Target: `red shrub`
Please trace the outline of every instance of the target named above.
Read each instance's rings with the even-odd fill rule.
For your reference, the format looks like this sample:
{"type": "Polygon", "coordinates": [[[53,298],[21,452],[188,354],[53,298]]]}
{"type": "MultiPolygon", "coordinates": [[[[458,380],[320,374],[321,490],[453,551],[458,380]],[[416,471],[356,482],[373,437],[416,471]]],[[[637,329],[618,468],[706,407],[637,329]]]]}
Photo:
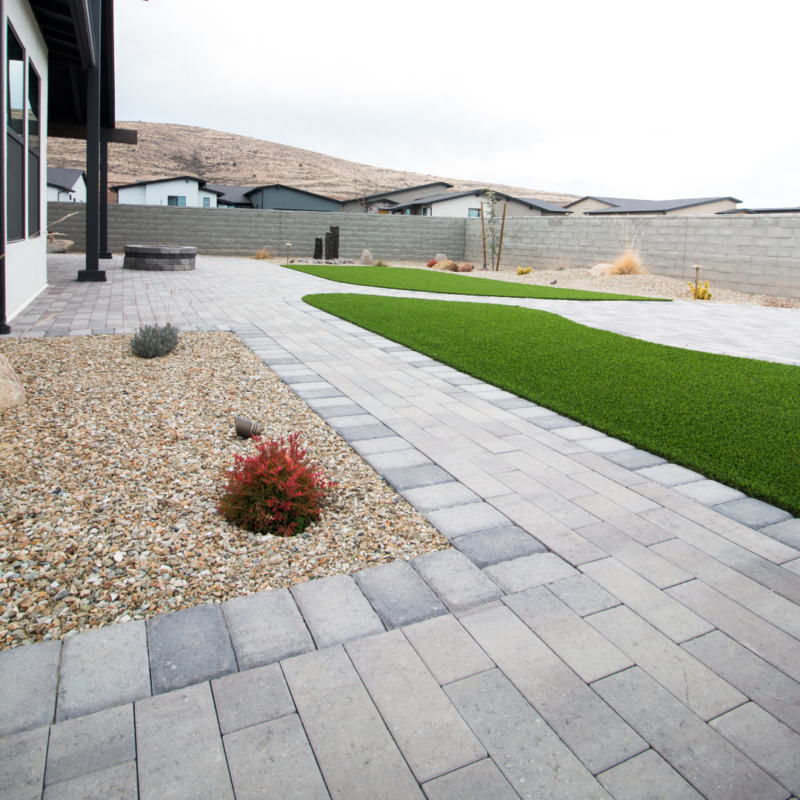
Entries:
{"type": "Polygon", "coordinates": [[[438,263],[436,259],[432,259],[432,260],[428,262],[426,266],[429,268],[431,268],[437,264],[438,263]]]}
{"type": "Polygon", "coordinates": [[[251,456],[235,455],[235,467],[222,473],[226,482],[217,508],[227,521],[238,527],[258,533],[271,533],[283,536],[290,536],[300,532],[321,514],[319,505],[328,489],[335,485],[307,463],[305,459],[307,450],[300,446],[299,432],[290,435],[287,439],[264,441],[254,438],[257,452],[251,456]]]}

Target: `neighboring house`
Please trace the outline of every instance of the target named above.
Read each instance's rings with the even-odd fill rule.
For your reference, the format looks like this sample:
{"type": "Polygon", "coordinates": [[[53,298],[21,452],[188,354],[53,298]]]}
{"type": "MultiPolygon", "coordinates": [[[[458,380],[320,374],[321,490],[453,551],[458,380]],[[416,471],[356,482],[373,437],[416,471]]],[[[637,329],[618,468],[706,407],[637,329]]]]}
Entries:
{"type": "Polygon", "coordinates": [[[111,191],[117,193],[118,204],[155,205],[186,207],[216,208],[218,198],[223,192],[210,190],[205,180],[190,176],[180,176],[178,177],[138,181],[132,184],[111,187],[111,191]]]}
{"type": "Polygon", "coordinates": [[[800,214],[800,206],[798,207],[787,207],[765,208],[754,209],[746,208],[738,208],[730,210],[717,212],[717,214],[742,214],[747,215],[770,214],[800,214]]]}
{"type": "Polygon", "coordinates": [[[206,187],[208,190],[218,192],[217,205],[218,208],[245,208],[252,209],[253,205],[250,197],[245,194],[256,187],[246,186],[235,186],[207,184],[206,187]]]}
{"type": "Polygon", "coordinates": [[[709,197],[659,201],[586,196],[563,207],[576,215],[686,215],[713,214],[735,209],[740,200],[730,197],[709,197]]]}
{"type": "Polygon", "coordinates": [[[249,198],[253,208],[262,209],[340,212],[342,201],[280,184],[273,184],[251,188],[243,195],[249,198]]]}
{"type": "Polygon", "coordinates": [[[421,197],[439,194],[444,190],[454,188],[451,184],[444,182],[434,182],[426,184],[378,193],[349,199],[342,202],[342,211],[346,213],[359,213],[386,214],[390,212],[393,207],[404,204],[421,197]]]}
{"type": "MultiPolygon", "coordinates": [[[[472,189],[472,190],[419,197],[409,202],[395,206],[391,209],[391,213],[409,215],[447,217],[479,217],[481,206],[488,204],[486,189],[472,189]]],[[[543,200],[515,198],[495,191],[495,196],[499,202],[496,206],[497,213],[502,213],[502,202],[506,202],[506,214],[511,217],[530,216],[561,216],[570,213],[563,208],[543,200]]]]}
{"type": "Polygon", "coordinates": [[[85,170],[77,169],[47,167],[47,202],[74,202],[85,203],[87,198],[85,170]]]}

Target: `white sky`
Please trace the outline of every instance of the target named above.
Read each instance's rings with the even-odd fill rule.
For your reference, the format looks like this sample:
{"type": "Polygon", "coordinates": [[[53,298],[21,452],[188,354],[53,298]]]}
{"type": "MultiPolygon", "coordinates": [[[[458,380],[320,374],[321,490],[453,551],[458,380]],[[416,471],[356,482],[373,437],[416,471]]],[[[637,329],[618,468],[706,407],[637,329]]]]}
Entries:
{"type": "Polygon", "coordinates": [[[800,99],[797,62],[800,3],[793,1],[645,0],[505,0],[497,2],[462,0],[361,0],[273,2],[259,0],[115,0],[117,118],[201,126],[292,145],[375,166],[573,193],[653,199],[731,195],[754,207],[800,205],[800,99]]]}

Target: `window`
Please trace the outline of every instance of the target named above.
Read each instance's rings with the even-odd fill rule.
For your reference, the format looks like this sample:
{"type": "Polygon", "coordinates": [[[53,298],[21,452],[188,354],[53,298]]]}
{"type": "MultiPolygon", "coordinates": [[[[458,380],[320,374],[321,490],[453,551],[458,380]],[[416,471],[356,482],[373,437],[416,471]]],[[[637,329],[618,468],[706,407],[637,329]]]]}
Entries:
{"type": "Polygon", "coordinates": [[[430,209],[426,208],[428,207],[423,207],[423,216],[429,216],[430,214],[430,209]]]}
{"type": "Polygon", "coordinates": [[[468,217],[471,218],[476,218],[480,217],[480,209],[475,209],[472,208],[468,209],[468,217]]]}
{"type": "Polygon", "coordinates": [[[33,65],[29,59],[28,72],[28,225],[28,234],[30,238],[40,235],[40,157],[39,153],[40,143],[40,127],[39,123],[40,109],[39,101],[40,91],[40,82],[39,77],[33,65]]]}
{"type": "Polygon", "coordinates": [[[211,204],[211,202],[210,198],[206,197],[204,198],[203,199],[203,207],[208,208],[210,208],[211,204]]]}
{"type": "Polygon", "coordinates": [[[168,205],[178,207],[186,207],[186,196],[168,196],[168,205]]]}
{"type": "Polygon", "coordinates": [[[12,28],[7,25],[7,73],[8,77],[7,96],[7,177],[6,196],[7,218],[7,240],[20,240],[25,238],[24,212],[25,194],[24,102],[24,51],[12,28]]]}

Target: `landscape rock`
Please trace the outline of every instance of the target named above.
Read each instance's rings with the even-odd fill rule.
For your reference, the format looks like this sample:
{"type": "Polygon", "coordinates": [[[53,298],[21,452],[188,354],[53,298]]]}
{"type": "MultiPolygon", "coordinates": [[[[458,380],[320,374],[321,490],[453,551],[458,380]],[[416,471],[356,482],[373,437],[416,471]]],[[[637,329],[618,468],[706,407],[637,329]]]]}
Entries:
{"type": "Polygon", "coordinates": [[[469,272],[473,271],[474,267],[472,264],[465,263],[458,265],[457,272],[469,272]]]}
{"type": "Polygon", "coordinates": [[[447,255],[441,253],[434,256],[434,260],[438,262],[447,261],[448,261],[448,259],[447,255]]]}
{"type": "Polygon", "coordinates": [[[448,260],[443,260],[437,262],[433,267],[434,270],[445,271],[450,271],[454,272],[458,271],[458,263],[448,260]]]}
{"type": "Polygon", "coordinates": [[[598,278],[611,277],[613,273],[614,268],[612,264],[606,263],[599,263],[589,270],[591,276],[598,278]]]}
{"type": "Polygon", "coordinates": [[[369,250],[364,249],[358,263],[359,265],[370,266],[374,266],[374,260],[372,255],[369,250]]]}
{"type": "Polygon", "coordinates": [[[55,239],[51,241],[48,241],[46,251],[48,254],[67,253],[74,242],[66,239],[55,239]]]}
{"type": "Polygon", "coordinates": [[[4,356],[0,355],[0,410],[9,409],[24,404],[26,400],[26,394],[21,381],[11,366],[10,362],[4,356]]]}

